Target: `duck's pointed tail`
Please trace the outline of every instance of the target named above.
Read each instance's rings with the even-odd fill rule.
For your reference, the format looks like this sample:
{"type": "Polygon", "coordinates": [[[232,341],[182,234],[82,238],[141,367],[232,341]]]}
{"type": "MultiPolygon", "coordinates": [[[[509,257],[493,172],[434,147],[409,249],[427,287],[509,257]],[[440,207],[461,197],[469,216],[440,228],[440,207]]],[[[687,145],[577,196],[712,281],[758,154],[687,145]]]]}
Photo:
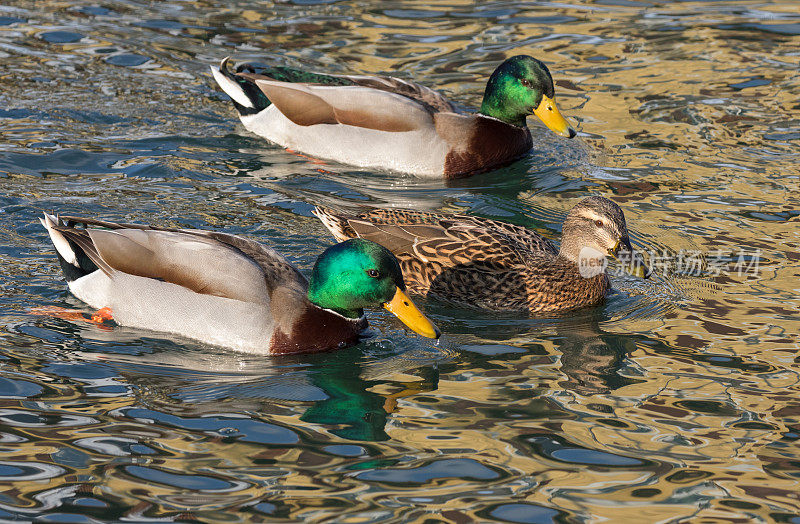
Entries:
{"type": "Polygon", "coordinates": [[[352,217],[321,206],[316,206],[312,212],[332,234],[337,241],[341,242],[358,236],[349,224],[348,219],[352,217]]]}
{"type": "Polygon", "coordinates": [[[98,270],[98,266],[93,262],[89,258],[81,247],[62,232],[67,229],[64,224],[58,216],[45,213],[42,219],[40,217],[40,222],[47,231],[56,250],[61,267],[67,282],[71,282],[83,276],[98,270]]]}
{"type": "Polygon", "coordinates": [[[257,113],[268,107],[271,103],[270,101],[252,79],[231,72],[228,68],[228,62],[230,57],[225,57],[218,66],[210,66],[213,77],[223,91],[229,96],[240,115],[248,115],[257,113]]]}

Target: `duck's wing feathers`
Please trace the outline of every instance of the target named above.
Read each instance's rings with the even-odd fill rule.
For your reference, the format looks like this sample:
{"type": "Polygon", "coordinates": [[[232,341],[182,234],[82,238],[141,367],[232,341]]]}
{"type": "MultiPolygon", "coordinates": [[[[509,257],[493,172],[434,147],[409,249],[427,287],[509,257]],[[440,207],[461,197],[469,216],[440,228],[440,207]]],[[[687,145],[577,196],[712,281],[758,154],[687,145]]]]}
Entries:
{"type": "MultiPolygon", "coordinates": [[[[444,95],[428,87],[409,81],[393,77],[372,75],[341,75],[314,73],[288,67],[278,66],[268,66],[258,70],[248,64],[242,64],[237,68],[236,75],[249,80],[254,83],[258,80],[278,81],[297,84],[337,86],[359,86],[396,94],[405,97],[425,106],[429,110],[435,112],[456,112],[455,107],[444,95]]],[[[220,66],[220,71],[227,71],[228,58],[224,58],[220,66]]]]}
{"type": "Polygon", "coordinates": [[[424,105],[434,112],[455,112],[456,110],[452,103],[442,94],[425,86],[412,82],[393,77],[383,76],[367,76],[343,75],[339,78],[345,78],[360,86],[391,92],[411,99],[424,105]]]}
{"type": "Polygon", "coordinates": [[[505,271],[512,267],[524,266],[529,255],[526,244],[518,242],[519,233],[515,230],[496,226],[509,226],[503,223],[461,215],[443,215],[415,211],[380,209],[350,217],[318,207],[316,213],[337,238],[357,236],[377,242],[399,256],[409,255],[428,263],[434,263],[445,267],[468,266],[474,270],[489,271],[505,271]]]}
{"type": "Polygon", "coordinates": [[[369,239],[385,245],[389,250],[396,251],[388,244],[418,256],[435,246],[442,251],[453,242],[462,243],[465,249],[477,259],[499,256],[509,256],[507,252],[514,252],[514,258],[523,260],[543,255],[557,255],[557,251],[551,242],[532,230],[511,224],[467,215],[449,215],[409,210],[387,209],[377,209],[355,216],[350,216],[317,206],[314,212],[339,241],[357,236],[370,235],[369,239]],[[415,244],[416,250],[411,249],[415,244]]]}
{"type": "Polygon", "coordinates": [[[426,128],[434,125],[432,112],[425,105],[407,97],[386,91],[360,86],[329,86],[284,82],[256,78],[255,83],[264,93],[281,113],[297,125],[306,126],[321,124],[340,124],[391,132],[403,132],[426,128]]]}
{"type": "Polygon", "coordinates": [[[279,254],[267,246],[237,236],[221,233],[181,230],[107,222],[77,217],[62,217],[68,225],[58,225],[54,228],[79,247],[98,267],[113,279],[115,271],[172,283],[200,293],[256,303],[268,303],[273,290],[279,286],[303,290],[308,286],[305,278],[279,254]],[[106,229],[87,229],[74,227],[75,224],[99,225],[106,229]]]}
{"type": "Polygon", "coordinates": [[[519,246],[520,251],[525,253],[526,256],[557,255],[558,251],[551,241],[542,236],[537,232],[527,228],[504,222],[489,219],[459,215],[458,219],[472,221],[484,228],[500,233],[508,238],[519,246]]]}

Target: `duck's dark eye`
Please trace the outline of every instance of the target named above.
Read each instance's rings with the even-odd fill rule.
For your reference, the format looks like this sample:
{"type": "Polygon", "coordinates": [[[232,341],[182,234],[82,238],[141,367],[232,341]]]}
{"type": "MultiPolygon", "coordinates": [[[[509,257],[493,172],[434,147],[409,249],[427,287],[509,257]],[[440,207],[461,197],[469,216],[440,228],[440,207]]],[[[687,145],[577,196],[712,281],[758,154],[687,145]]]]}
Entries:
{"type": "Polygon", "coordinates": [[[380,275],[379,271],[375,269],[371,269],[367,270],[368,275],[373,278],[378,278],[380,275]]]}
{"type": "Polygon", "coordinates": [[[520,82],[522,85],[528,88],[529,88],[532,86],[530,81],[527,79],[522,78],[520,82]]]}
{"type": "Polygon", "coordinates": [[[603,221],[599,219],[597,220],[595,220],[595,225],[598,227],[603,227],[603,221]]]}

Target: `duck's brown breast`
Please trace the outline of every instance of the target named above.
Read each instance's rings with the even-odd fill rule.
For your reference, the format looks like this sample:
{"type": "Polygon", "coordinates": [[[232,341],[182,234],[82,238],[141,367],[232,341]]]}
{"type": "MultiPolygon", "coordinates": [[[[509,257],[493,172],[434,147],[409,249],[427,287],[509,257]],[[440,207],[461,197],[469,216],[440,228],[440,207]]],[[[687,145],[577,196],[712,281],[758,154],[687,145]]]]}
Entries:
{"type": "Polygon", "coordinates": [[[528,308],[531,313],[563,312],[599,304],[605,297],[610,287],[610,283],[605,273],[587,278],[580,275],[576,264],[557,258],[552,259],[547,267],[537,268],[531,268],[527,278],[528,308]]]}
{"type": "Polygon", "coordinates": [[[527,127],[517,127],[493,118],[476,115],[469,117],[452,118],[437,114],[437,131],[445,137],[451,147],[445,158],[444,169],[444,178],[461,178],[506,165],[518,159],[532,148],[531,134],[527,127]]]}
{"type": "Polygon", "coordinates": [[[287,333],[280,328],[275,329],[270,346],[270,354],[275,355],[329,351],[355,343],[361,331],[367,327],[367,322],[365,318],[355,319],[349,319],[322,308],[312,305],[298,315],[287,333]]]}

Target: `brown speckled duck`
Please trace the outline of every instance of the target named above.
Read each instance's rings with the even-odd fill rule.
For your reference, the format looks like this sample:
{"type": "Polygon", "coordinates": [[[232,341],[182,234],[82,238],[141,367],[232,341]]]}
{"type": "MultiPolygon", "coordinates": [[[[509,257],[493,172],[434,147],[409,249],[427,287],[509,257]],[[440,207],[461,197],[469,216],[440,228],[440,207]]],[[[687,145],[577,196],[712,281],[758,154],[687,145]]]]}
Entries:
{"type": "Polygon", "coordinates": [[[367,323],[362,308],[383,306],[418,333],[436,339],[440,332],[414,305],[406,295],[402,273],[395,257],[383,247],[363,239],[351,240],[330,247],[319,256],[308,280],[282,256],[267,246],[239,236],[209,231],[169,229],[135,224],[121,224],[82,217],[61,217],[45,214],[41,222],[50,235],[70,290],[75,296],[122,325],[172,333],[245,352],[271,355],[331,350],[355,342],[367,323]]]}
{"type": "Polygon", "coordinates": [[[569,213],[564,222],[560,249],[534,231],[504,222],[463,215],[446,215],[406,210],[378,209],[352,216],[320,207],[315,208],[315,214],[338,240],[358,237],[378,242],[398,257],[410,290],[415,293],[434,296],[459,305],[495,310],[527,310],[532,313],[550,313],[567,311],[598,304],[605,298],[610,286],[605,270],[606,255],[619,256],[636,276],[647,278],[649,273],[640,255],[632,250],[623,212],[617,204],[603,197],[595,196],[582,199],[569,213]]]}
{"type": "Polygon", "coordinates": [[[306,154],[367,168],[381,168],[428,177],[458,178],[506,165],[525,155],[532,148],[532,138],[526,122],[527,115],[535,115],[549,128],[560,136],[571,138],[576,134],[556,106],[553,80],[545,64],[528,55],[517,55],[502,62],[488,80],[480,110],[475,113],[462,113],[443,95],[425,86],[392,77],[333,75],[314,73],[282,66],[253,67],[249,64],[240,65],[233,73],[227,67],[227,58],[211,70],[216,82],[231,98],[245,128],[277,144],[306,154]]]}

